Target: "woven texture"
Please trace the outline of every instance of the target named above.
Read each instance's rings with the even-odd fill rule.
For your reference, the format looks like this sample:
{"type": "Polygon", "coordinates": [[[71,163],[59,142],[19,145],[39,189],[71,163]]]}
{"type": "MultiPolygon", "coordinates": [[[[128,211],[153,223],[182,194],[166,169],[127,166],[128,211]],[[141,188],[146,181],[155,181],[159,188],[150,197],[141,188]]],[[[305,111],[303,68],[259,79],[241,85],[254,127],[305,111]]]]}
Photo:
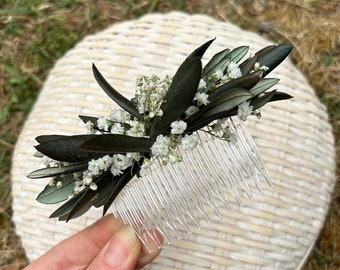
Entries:
{"type": "MultiPolygon", "coordinates": [[[[271,103],[262,110],[262,119],[248,118],[247,127],[264,159],[275,187],[266,189],[263,195],[257,196],[251,201],[245,201],[245,206],[232,213],[225,209],[220,209],[225,217],[200,229],[192,227],[193,234],[187,239],[176,240],[170,245],[166,245],[160,256],[146,268],[151,269],[298,269],[309,253],[324,222],[335,180],[335,161],[334,143],[325,107],[320,103],[305,79],[287,59],[269,76],[280,78],[278,89],[293,95],[293,100],[271,103]]],[[[138,74],[150,75],[154,73],[161,75],[174,74],[179,65],[192,50],[210,38],[218,37],[204,57],[203,62],[217,52],[227,47],[232,48],[243,45],[250,45],[250,51],[254,52],[271,43],[254,33],[244,31],[229,23],[217,21],[207,16],[174,12],[167,14],[151,14],[136,20],[119,23],[99,33],[87,37],[60,59],[52,70],[26,123],[15,147],[12,170],[14,222],[28,256],[32,261],[58,242],[100,218],[101,210],[93,209],[80,218],[66,224],[47,218],[56,206],[38,204],[34,199],[46,183],[46,179],[30,180],[24,177],[31,171],[40,167],[39,159],[33,157],[36,136],[43,134],[80,134],[86,132],[76,115],[80,114],[98,116],[105,116],[115,104],[104,94],[95,81],[91,72],[91,63],[95,63],[107,80],[126,96],[133,97],[135,80],[138,74]]]]}

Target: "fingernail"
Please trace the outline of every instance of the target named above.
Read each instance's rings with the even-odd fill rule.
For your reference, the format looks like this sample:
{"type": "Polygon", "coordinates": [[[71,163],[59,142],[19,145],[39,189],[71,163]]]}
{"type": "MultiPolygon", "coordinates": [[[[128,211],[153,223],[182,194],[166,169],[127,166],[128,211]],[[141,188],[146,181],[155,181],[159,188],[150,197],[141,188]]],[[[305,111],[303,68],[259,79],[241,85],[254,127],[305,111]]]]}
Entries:
{"type": "Polygon", "coordinates": [[[137,237],[134,230],[131,226],[124,226],[115,233],[110,242],[104,254],[104,258],[107,264],[113,267],[119,266],[125,264],[128,259],[136,245],[137,237]]]}

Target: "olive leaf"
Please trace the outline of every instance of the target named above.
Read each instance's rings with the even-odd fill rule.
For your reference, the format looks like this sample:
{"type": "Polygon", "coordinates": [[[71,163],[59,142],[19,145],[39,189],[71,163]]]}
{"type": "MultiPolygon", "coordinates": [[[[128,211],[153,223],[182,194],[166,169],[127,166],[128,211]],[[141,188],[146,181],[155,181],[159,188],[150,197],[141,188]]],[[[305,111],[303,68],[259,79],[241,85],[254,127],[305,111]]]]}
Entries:
{"type": "Polygon", "coordinates": [[[270,88],[276,84],[279,80],[280,79],[272,78],[265,78],[261,80],[254,86],[254,87],[250,89],[250,92],[255,96],[256,96],[262,93],[270,88]]]}
{"type": "Polygon", "coordinates": [[[52,185],[46,185],[45,189],[39,194],[36,200],[40,202],[40,203],[49,204],[53,204],[61,202],[69,198],[70,194],[73,192],[74,188],[74,182],[75,182],[74,178],[72,174],[67,174],[69,175],[65,175],[59,176],[54,179],[55,183],[56,183],[60,181],[62,184],[59,188],[56,184],[52,185]]]}
{"type": "Polygon", "coordinates": [[[32,179],[50,177],[77,172],[82,171],[86,169],[88,165],[88,163],[81,163],[73,165],[67,166],[53,167],[49,167],[36,170],[30,173],[27,177],[32,179]]]}
{"type": "Polygon", "coordinates": [[[165,97],[165,99],[160,108],[163,112],[163,116],[156,116],[151,123],[149,133],[151,138],[156,138],[160,134],[165,134],[169,129],[172,122],[178,119],[191,104],[196,93],[201,76],[202,70],[202,66],[201,59],[206,50],[214,40],[210,40],[199,47],[187,57],[185,61],[180,66],[175,74],[165,97]]]}
{"type": "Polygon", "coordinates": [[[192,132],[201,128],[205,126],[214,120],[218,119],[222,117],[227,117],[229,111],[231,111],[236,107],[243,102],[252,98],[253,96],[248,90],[239,88],[235,88],[228,91],[224,93],[217,98],[212,101],[193,115],[188,118],[187,122],[188,126],[186,132],[192,132]]]}
{"type": "Polygon", "coordinates": [[[265,75],[269,74],[275,68],[288,56],[292,49],[291,45],[284,44],[280,44],[280,45],[268,47],[260,51],[256,54],[257,58],[257,62],[259,62],[261,66],[265,66],[269,68],[265,71],[265,75]]]}
{"type": "Polygon", "coordinates": [[[204,67],[202,73],[202,77],[206,77],[206,74],[210,74],[214,72],[223,59],[227,56],[230,51],[230,49],[225,49],[215,54],[211,59],[204,67]]]}
{"type": "Polygon", "coordinates": [[[91,138],[100,135],[75,135],[71,136],[57,135],[51,136],[40,136],[36,138],[40,144],[36,146],[37,150],[47,156],[55,160],[74,163],[79,162],[84,162],[88,161],[92,159],[96,159],[104,155],[102,152],[90,152],[79,149],[79,146],[91,138]]]}
{"type": "Polygon", "coordinates": [[[80,151],[81,150],[98,152],[109,153],[117,153],[138,152],[148,152],[154,141],[152,139],[145,137],[135,137],[117,134],[105,134],[103,135],[95,135],[82,142],[79,146],[80,151]]]}
{"type": "Polygon", "coordinates": [[[125,170],[124,173],[117,178],[112,189],[105,202],[104,201],[103,215],[103,217],[113,202],[121,191],[130,180],[139,172],[140,168],[140,164],[136,161],[133,166],[125,170]]]}
{"type": "Polygon", "coordinates": [[[132,102],[126,98],[112,87],[105,79],[94,64],[92,64],[92,68],[94,76],[96,80],[100,86],[110,98],[114,100],[121,108],[128,112],[135,117],[140,120],[142,120],[142,115],[139,114],[138,110],[133,102],[132,102]]]}
{"type": "Polygon", "coordinates": [[[249,49],[249,47],[247,46],[241,46],[229,51],[222,59],[221,57],[219,62],[218,62],[212,67],[204,73],[202,77],[206,80],[208,80],[211,75],[219,69],[224,70],[225,70],[230,62],[238,63],[247,53],[249,49]]]}
{"type": "Polygon", "coordinates": [[[246,74],[240,77],[230,81],[220,86],[213,91],[209,96],[209,100],[212,100],[216,98],[225,92],[232,89],[237,88],[241,88],[249,90],[257,85],[257,83],[261,80],[263,72],[261,71],[257,71],[252,73],[246,74]]]}
{"type": "Polygon", "coordinates": [[[242,74],[247,74],[254,70],[254,65],[255,65],[257,61],[257,57],[255,54],[253,57],[249,58],[242,62],[239,66],[240,69],[242,74]]]}

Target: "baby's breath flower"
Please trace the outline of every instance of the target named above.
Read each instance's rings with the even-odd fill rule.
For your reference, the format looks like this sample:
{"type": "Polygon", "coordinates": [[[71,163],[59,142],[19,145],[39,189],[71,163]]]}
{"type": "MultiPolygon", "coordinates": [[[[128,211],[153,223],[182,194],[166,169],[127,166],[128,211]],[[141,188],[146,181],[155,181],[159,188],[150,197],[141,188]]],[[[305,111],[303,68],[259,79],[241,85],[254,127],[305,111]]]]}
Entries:
{"type": "Polygon", "coordinates": [[[170,138],[166,136],[162,135],[158,135],[155,142],[154,143],[151,148],[151,151],[154,156],[159,157],[163,157],[168,155],[169,151],[170,142],[170,138]]]}
{"type": "Polygon", "coordinates": [[[145,135],[145,128],[143,123],[135,120],[131,121],[130,120],[129,125],[132,127],[126,131],[126,134],[130,136],[141,137],[145,135]]]}
{"type": "Polygon", "coordinates": [[[89,132],[89,133],[93,134],[95,133],[94,126],[93,122],[92,121],[88,121],[85,123],[85,127],[89,132]]]}
{"type": "Polygon", "coordinates": [[[109,122],[108,118],[104,116],[105,117],[101,117],[97,119],[97,125],[100,130],[107,131],[109,130],[109,127],[111,123],[109,122]]]}
{"type": "Polygon", "coordinates": [[[207,84],[204,79],[200,79],[198,87],[199,91],[201,89],[205,89],[207,86],[207,84]]]}
{"type": "Polygon", "coordinates": [[[145,157],[144,157],[142,166],[140,166],[144,169],[146,169],[150,167],[151,165],[150,159],[149,159],[145,157]]]}
{"type": "Polygon", "coordinates": [[[152,118],[158,115],[162,115],[160,108],[161,105],[167,92],[171,82],[171,78],[167,75],[164,79],[160,79],[157,75],[152,75],[151,77],[143,76],[139,76],[137,79],[136,95],[135,98],[137,102],[137,108],[140,114],[147,115],[148,118],[152,118]]]}
{"type": "Polygon", "coordinates": [[[187,134],[182,138],[181,143],[182,146],[184,151],[188,150],[192,150],[192,149],[196,148],[197,145],[199,140],[198,136],[195,134],[187,135],[187,134]]]}
{"type": "Polygon", "coordinates": [[[260,70],[267,71],[269,68],[266,66],[264,65],[262,66],[261,67],[259,62],[256,62],[254,66],[254,71],[260,70]]]}
{"type": "Polygon", "coordinates": [[[183,121],[179,120],[181,121],[175,121],[171,123],[171,133],[176,135],[181,134],[185,131],[187,127],[187,123],[183,121]]]}
{"type": "Polygon", "coordinates": [[[96,191],[98,187],[97,186],[95,183],[91,183],[89,186],[90,189],[95,191],[95,189],[96,191]]]}
{"type": "Polygon", "coordinates": [[[237,63],[231,62],[228,64],[227,73],[229,77],[229,78],[234,79],[239,77],[242,76],[241,70],[240,69],[237,63]]]}
{"type": "Polygon", "coordinates": [[[248,101],[246,101],[242,103],[238,106],[238,111],[237,115],[239,119],[243,120],[241,121],[246,121],[248,116],[252,113],[253,107],[254,106],[250,106],[250,102],[248,101]]]}
{"type": "Polygon", "coordinates": [[[212,76],[218,80],[223,78],[222,77],[224,76],[223,70],[219,69],[216,69],[212,76]]]}
{"type": "Polygon", "coordinates": [[[115,109],[111,110],[110,114],[108,118],[110,121],[124,123],[128,122],[131,118],[130,114],[124,110],[119,108],[117,109],[115,109]]]}
{"type": "Polygon", "coordinates": [[[110,131],[113,134],[123,134],[125,133],[125,129],[123,125],[120,123],[114,123],[111,128],[110,131]]]}
{"type": "Polygon", "coordinates": [[[205,93],[196,93],[194,99],[195,102],[196,100],[199,106],[201,105],[205,105],[209,103],[208,96],[209,98],[209,95],[205,93]]]}
{"type": "Polygon", "coordinates": [[[191,105],[193,106],[188,107],[186,111],[185,112],[186,116],[188,117],[192,115],[198,111],[200,109],[196,106],[191,105]]]}

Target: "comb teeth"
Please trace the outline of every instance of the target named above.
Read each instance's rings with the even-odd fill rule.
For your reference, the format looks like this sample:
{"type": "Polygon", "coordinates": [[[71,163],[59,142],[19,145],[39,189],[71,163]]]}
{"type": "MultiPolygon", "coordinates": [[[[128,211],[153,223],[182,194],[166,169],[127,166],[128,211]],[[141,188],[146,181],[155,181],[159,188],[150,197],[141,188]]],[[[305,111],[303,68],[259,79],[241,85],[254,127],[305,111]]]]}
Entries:
{"type": "Polygon", "coordinates": [[[158,230],[163,236],[166,243],[170,243],[172,238],[181,239],[186,234],[191,234],[190,225],[201,227],[202,221],[210,223],[215,219],[222,217],[220,210],[223,206],[230,211],[243,205],[243,197],[252,199],[254,190],[262,193],[262,188],[260,182],[264,179],[268,185],[272,186],[265,164],[254,142],[243,124],[235,119],[227,119],[228,124],[232,132],[236,134],[237,140],[229,143],[213,137],[205,132],[198,132],[201,142],[196,149],[184,153],[179,149],[183,157],[183,161],[175,164],[164,165],[154,162],[151,167],[141,172],[142,178],[133,178],[117,197],[112,207],[113,212],[116,217],[121,218],[124,223],[132,226],[145,246],[149,247],[147,239],[155,241],[157,246],[161,249],[161,244],[156,241],[154,228],[158,230]]]}

